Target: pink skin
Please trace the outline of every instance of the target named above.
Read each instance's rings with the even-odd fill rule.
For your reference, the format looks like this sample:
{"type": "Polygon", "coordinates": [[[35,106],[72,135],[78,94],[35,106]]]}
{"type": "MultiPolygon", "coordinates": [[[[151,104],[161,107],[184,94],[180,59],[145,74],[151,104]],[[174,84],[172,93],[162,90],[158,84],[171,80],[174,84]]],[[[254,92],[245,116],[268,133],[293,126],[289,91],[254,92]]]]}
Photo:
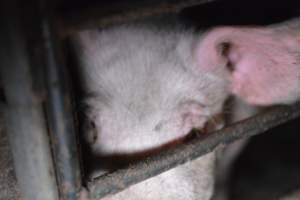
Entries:
{"type": "Polygon", "coordinates": [[[209,67],[228,67],[232,70],[231,77],[231,89],[232,93],[247,102],[253,105],[259,105],[264,106],[276,104],[289,104],[300,99],[300,34],[298,34],[300,28],[282,24],[272,27],[224,27],[214,29],[207,33],[200,45],[198,53],[202,59],[202,65],[209,67]]]}

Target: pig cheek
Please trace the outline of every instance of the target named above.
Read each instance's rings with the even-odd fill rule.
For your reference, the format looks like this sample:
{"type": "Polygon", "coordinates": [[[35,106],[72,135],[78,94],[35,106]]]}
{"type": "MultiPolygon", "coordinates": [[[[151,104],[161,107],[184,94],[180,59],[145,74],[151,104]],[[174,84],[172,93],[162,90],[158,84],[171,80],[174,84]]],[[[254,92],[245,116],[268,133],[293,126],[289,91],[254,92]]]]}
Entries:
{"type": "Polygon", "coordinates": [[[297,72],[292,70],[293,67],[289,64],[283,63],[279,65],[280,62],[269,65],[260,67],[255,67],[253,70],[252,76],[249,78],[252,79],[248,82],[246,87],[251,88],[245,90],[249,93],[247,101],[252,104],[255,105],[268,106],[274,104],[280,104],[285,102],[290,97],[294,90],[300,84],[295,78],[297,72]],[[284,68],[284,66],[288,66],[290,68],[284,68]]]}
{"type": "Polygon", "coordinates": [[[253,95],[253,89],[249,83],[251,82],[249,79],[248,75],[243,75],[245,74],[238,72],[240,71],[234,71],[232,75],[231,86],[230,88],[233,95],[235,95],[239,97],[245,101],[249,103],[249,98],[250,100],[252,93],[253,95]]]}
{"type": "MultiPolygon", "coordinates": [[[[249,67],[249,65],[243,65],[245,66],[239,69],[244,69],[242,70],[238,70],[234,71],[232,75],[231,86],[231,90],[233,94],[239,97],[248,103],[254,105],[260,105],[267,104],[270,100],[267,94],[269,90],[272,83],[272,81],[270,84],[269,75],[265,72],[260,70],[260,69],[253,67],[249,67]]],[[[252,64],[251,64],[250,66],[256,66],[252,64]]]]}

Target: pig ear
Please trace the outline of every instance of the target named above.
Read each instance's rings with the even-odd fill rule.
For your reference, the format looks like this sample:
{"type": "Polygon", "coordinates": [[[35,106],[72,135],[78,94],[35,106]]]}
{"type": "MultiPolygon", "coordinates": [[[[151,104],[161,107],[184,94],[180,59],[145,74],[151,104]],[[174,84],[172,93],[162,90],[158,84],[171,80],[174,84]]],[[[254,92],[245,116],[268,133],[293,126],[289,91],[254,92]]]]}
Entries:
{"type": "MultiPolygon", "coordinates": [[[[275,40],[271,29],[263,28],[253,28],[231,27],[223,27],[219,28],[216,28],[206,33],[196,47],[195,52],[195,56],[198,64],[202,69],[211,70],[215,70],[221,67],[227,67],[231,72],[240,67],[240,61],[245,58],[249,58],[251,53],[251,56],[256,55],[259,57],[263,54],[270,50],[271,47],[276,46],[277,41],[275,40]],[[267,46],[267,50],[264,46],[267,46]]],[[[268,57],[264,57],[267,59],[258,60],[263,63],[254,63],[264,65],[268,61],[268,57]]]]}
{"type": "Polygon", "coordinates": [[[232,53],[231,50],[234,41],[232,41],[230,36],[231,34],[234,30],[231,28],[217,28],[208,32],[201,38],[200,42],[196,45],[194,53],[194,56],[197,63],[197,66],[207,71],[212,71],[229,66],[231,62],[230,59],[229,53],[232,53]]]}
{"type": "Polygon", "coordinates": [[[298,51],[298,44],[294,38],[287,37],[275,29],[269,28],[260,28],[224,27],[212,30],[205,35],[196,47],[195,54],[197,63],[199,68],[209,71],[213,70],[228,69],[230,77],[231,87],[230,87],[232,94],[236,95],[249,103],[259,105],[267,105],[274,103],[275,99],[280,99],[283,91],[290,87],[286,83],[291,82],[291,77],[295,77],[297,73],[299,64],[298,51]]]}

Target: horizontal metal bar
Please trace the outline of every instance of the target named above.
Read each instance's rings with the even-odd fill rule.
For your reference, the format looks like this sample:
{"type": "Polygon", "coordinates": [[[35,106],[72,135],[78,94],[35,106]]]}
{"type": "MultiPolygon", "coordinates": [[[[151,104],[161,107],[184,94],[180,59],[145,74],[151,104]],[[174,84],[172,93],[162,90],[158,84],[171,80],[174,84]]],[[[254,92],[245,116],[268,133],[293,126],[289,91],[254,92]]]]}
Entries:
{"type": "Polygon", "coordinates": [[[212,151],[218,144],[228,144],[238,139],[252,136],[266,131],[267,130],[300,116],[300,103],[290,107],[278,107],[270,109],[259,115],[242,121],[208,135],[205,139],[195,139],[186,144],[180,145],[175,148],[160,153],[159,155],[151,156],[140,162],[134,164],[125,169],[121,169],[109,174],[100,177],[92,182],[88,183],[88,188],[91,199],[95,200],[110,194],[116,193],[132,185],[159,174],[163,172],[197,158],[198,157],[212,151]]]}
{"type": "Polygon", "coordinates": [[[142,1],[119,1],[111,3],[90,6],[81,10],[69,10],[59,14],[58,23],[60,32],[62,36],[68,35],[83,29],[95,28],[99,28],[108,26],[114,24],[120,24],[129,21],[157,15],[162,14],[177,13],[184,8],[195,5],[198,5],[214,1],[216,0],[162,0],[158,1],[148,0],[142,1]]]}

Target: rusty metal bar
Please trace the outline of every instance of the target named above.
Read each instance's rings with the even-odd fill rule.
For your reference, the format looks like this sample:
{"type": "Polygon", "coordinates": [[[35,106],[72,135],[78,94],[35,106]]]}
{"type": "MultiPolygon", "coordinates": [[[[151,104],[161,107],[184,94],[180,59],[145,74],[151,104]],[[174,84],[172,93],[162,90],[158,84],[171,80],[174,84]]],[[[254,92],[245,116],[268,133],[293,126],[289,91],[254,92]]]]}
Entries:
{"type": "Polygon", "coordinates": [[[53,29],[49,16],[43,16],[42,27],[42,32],[44,40],[42,44],[45,52],[46,79],[48,95],[47,96],[48,113],[50,136],[52,139],[52,144],[54,153],[55,165],[60,194],[63,200],[77,200],[76,196],[81,186],[81,177],[79,163],[79,153],[78,155],[76,136],[74,127],[74,123],[70,94],[70,89],[67,84],[68,75],[66,77],[66,69],[61,58],[62,58],[61,51],[58,40],[53,29]]]}
{"type": "Polygon", "coordinates": [[[36,28],[35,18],[32,18],[36,10],[36,5],[31,1],[25,2],[10,0],[10,1],[0,1],[0,21],[1,25],[0,38],[1,42],[0,53],[0,60],[1,64],[0,73],[3,84],[6,102],[5,109],[5,125],[8,132],[10,145],[12,149],[14,164],[19,186],[24,200],[58,200],[58,190],[56,185],[55,174],[51,154],[47,129],[43,108],[43,89],[39,77],[33,74],[39,74],[41,69],[40,65],[36,66],[37,57],[32,60],[32,51],[28,51],[33,42],[28,36],[32,34],[27,31],[36,28]]]}
{"type": "Polygon", "coordinates": [[[57,21],[61,35],[64,36],[68,35],[83,29],[96,28],[106,27],[110,25],[119,24],[130,21],[157,15],[164,14],[177,13],[184,8],[191,6],[207,3],[215,0],[150,0],[145,0],[143,1],[115,1],[111,4],[108,2],[104,5],[100,3],[97,5],[93,5],[83,9],[79,10],[70,10],[57,14],[60,16],[57,21]]]}
{"type": "Polygon", "coordinates": [[[260,133],[300,116],[300,103],[290,107],[279,107],[268,110],[259,115],[242,121],[208,135],[205,139],[195,139],[186,144],[180,145],[173,149],[168,150],[159,154],[160,155],[151,156],[142,161],[132,165],[125,169],[121,169],[109,174],[102,176],[87,185],[89,190],[91,199],[96,200],[109,194],[113,194],[125,189],[131,185],[132,185],[159,174],[163,172],[192,160],[213,150],[218,144],[228,144],[238,139],[252,136],[260,133]]]}
{"type": "Polygon", "coordinates": [[[17,175],[24,198],[30,200],[58,200],[58,198],[65,200],[76,200],[77,193],[81,186],[80,168],[79,166],[76,139],[74,130],[69,88],[67,87],[65,73],[58,41],[52,27],[50,16],[51,14],[51,7],[43,1],[36,0],[32,0],[27,2],[13,2],[1,5],[3,9],[2,15],[2,19],[4,19],[2,28],[7,28],[2,31],[4,41],[2,43],[1,48],[1,73],[4,85],[5,93],[8,102],[7,109],[7,129],[9,133],[17,175]],[[49,144],[51,138],[54,160],[54,165],[52,162],[52,156],[49,144]],[[48,129],[51,137],[49,138],[48,129]]]}

